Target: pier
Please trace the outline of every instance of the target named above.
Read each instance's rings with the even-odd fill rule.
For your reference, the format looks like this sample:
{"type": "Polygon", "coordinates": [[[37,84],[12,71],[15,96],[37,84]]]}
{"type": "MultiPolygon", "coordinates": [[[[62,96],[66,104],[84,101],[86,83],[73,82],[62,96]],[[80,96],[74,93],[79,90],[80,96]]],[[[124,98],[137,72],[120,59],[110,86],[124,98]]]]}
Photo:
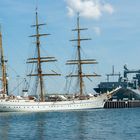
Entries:
{"type": "Polygon", "coordinates": [[[120,101],[107,101],[104,106],[104,108],[133,108],[140,107],[140,100],[130,100],[126,101],[122,100],[120,101]]]}

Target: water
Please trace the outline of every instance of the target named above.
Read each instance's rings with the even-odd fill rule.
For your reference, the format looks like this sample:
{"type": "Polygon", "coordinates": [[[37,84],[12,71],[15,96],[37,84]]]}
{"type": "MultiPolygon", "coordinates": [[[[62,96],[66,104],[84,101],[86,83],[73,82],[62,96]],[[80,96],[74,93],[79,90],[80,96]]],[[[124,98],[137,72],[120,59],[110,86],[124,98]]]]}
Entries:
{"type": "Polygon", "coordinates": [[[91,110],[71,112],[59,112],[39,113],[0,113],[0,139],[3,140],[140,140],[140,108],[135,108],[133,109],[107,109],[91,110]]]}

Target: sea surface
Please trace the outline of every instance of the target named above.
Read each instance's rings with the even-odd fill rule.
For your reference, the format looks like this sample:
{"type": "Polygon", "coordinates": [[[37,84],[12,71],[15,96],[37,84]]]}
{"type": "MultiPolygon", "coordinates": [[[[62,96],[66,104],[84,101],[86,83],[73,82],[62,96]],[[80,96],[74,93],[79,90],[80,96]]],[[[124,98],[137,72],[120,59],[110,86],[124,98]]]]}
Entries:
{"type": "Polygon", "coordinates": [[[0,113],[0,140],[140,140],[140,108],[130,108],[128,109],[99,109],[82,111],[60,112],[37,113],[0,113]]]}

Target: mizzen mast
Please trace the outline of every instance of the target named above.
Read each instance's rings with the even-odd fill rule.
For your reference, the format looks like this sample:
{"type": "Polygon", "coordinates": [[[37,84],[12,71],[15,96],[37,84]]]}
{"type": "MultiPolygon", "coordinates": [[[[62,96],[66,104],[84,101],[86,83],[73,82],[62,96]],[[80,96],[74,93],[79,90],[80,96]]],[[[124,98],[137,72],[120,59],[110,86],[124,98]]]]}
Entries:
{"type": "Polygon", "coordinates": [[[36,63],[37,65],[37,73],[33,74],[26,75],[29,76],[37,76],[39,80],[40,92],[40,100],[41,102],[45,101],[45,97],[44,96],[45,92],[44,89],[43,76],[58,76],[61,74],[58,74],[55,72],[51,74],[49,74],[43,73],[42,68],[42,63],[47,62],[51,62],[58,61],[54,58],[56,57],[43,57],[41,56],[40,47],[40,37],[47,36],[51,34],[40,34],[39,29],[40,26],[47,25],[45,24],[40,24],[38,21],[38,14],[36,10],[36,24],[31,26],[31,27],[35,27],[36,29],[36,34],[34,35],[29,36],[31,37],[35,37],[36,39],[37,56],[38,57],[32,58],[27,59],[27,63],[36,63]]]}
{"type": "Polygon", "coordinates": [[[96,74],[97,73],[93,74],[84,74],[83,72],[82,65],[85,64],[97,64],[96,60],[94,59],[82,59],[81,56],[81,41],[92,40],[89,38],[81,38],[81,34],[80,34],[82,30],[86,30],[89,28],[80,28],[80,19],[79,14],[78,12],[77,21],[77,28],[72,30],[72,31],[76,31],[77,33],[77,39],[69,40],[72,41],[76,41],[77,43],[77,60],[68,60],[66,64],[71,65],[76,65],[78,66],[78,70],[77,74],[71,74],[66,77],[78,77],[79,79],[79,95],[82,96],[83,96],[84,92],[83,94],[83,86],[84,84],[83,77],[88,77],[86,78],[90,77],[101,76],[96,74]]]}
{"type": "Polygon", "coordinates": [[[6,67],[5,63],[6,61],[4,58],[4,54],[2,44],[2,37],[1,28],[0,31],[0,57],[1,61],[0,59],[2,74],[2,80],[1,78],[2,82],[2,89],[3,93],[2,91],[3,95],[7,94],[8,96],[8,84],[7,80],[6,67]]]}

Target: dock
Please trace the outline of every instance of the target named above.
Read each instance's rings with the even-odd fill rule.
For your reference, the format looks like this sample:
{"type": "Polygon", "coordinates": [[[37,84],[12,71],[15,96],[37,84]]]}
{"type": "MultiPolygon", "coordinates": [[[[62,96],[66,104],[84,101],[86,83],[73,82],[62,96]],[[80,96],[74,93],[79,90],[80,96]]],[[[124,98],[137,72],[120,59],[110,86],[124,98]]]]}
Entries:
{"type": "Polygon", "coordinates": [[[123,100],[119,101],[106,101],[106,104],[105,102],[104,108],[133,108],[140,107],[140,100],[130,100],[126,101],[123,100]]]}

